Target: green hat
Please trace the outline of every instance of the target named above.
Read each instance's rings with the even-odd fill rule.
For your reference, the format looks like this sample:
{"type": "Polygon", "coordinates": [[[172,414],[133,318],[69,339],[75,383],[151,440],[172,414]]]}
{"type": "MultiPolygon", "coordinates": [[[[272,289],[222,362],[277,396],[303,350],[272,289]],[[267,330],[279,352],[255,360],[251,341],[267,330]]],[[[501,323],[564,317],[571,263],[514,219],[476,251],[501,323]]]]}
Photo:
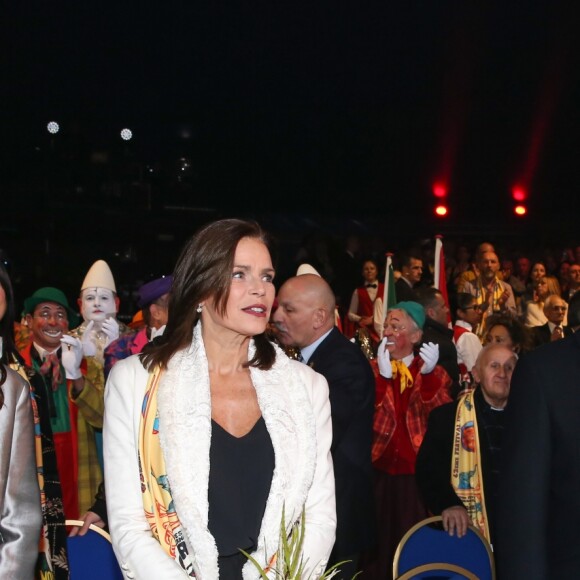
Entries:
{"type": "Polygon", "coordinates": [[[68,301],[64,293],[59,289],[52,287],[42,287],[24,301],[24,305],[23,314],[33,314],[34,310],[38,304],[45,302],[53,302],[65,308],[68,317],[69,327],[72,328],[76,327],[79,323],[79,317],[77,313],[69,307],[68,301]]]}
{"type": "Polygon", "coordinates": [[[398,309],[403,310],[416,322],[420,329],[423,329],[426,317],[424,309],[422,305],[414,301],[401,301],[394,305],[390,310],[398,309]]]}

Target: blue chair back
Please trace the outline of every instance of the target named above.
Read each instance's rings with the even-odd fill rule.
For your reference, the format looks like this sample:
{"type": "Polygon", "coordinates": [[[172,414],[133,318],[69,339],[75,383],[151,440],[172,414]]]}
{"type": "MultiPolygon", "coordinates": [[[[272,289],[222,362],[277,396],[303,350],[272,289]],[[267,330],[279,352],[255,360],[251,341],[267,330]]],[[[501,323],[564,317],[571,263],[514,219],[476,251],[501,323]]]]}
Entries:
{"type": "MultiPolygon", "coordinates": [[[[70,580],[123,580],[123,576],[112,547],[109,534],[96,526],[91,525],[87,533],[82,536],[67,537],[67,545],[70,575],[70,580]]],[[[66,526],[83,525],[83,521],[75,520],[66,520],[66,526]]]]}
{"type": "Polygon", "coordinates": [[[474,526],[469,526],[467,534],[463,537],[451,536],[443,528],[441,522],[441,516],[434,516],[421,521],[410,529],[401,540],[397,548],[393,562],[393,578],[397,578],[405,572],[419,566],[435,563],[447,563],[462,567],[476,575],[481,580],[495,580],[495,568],[494,559],[490,544],[482,534],[474,526]]]}

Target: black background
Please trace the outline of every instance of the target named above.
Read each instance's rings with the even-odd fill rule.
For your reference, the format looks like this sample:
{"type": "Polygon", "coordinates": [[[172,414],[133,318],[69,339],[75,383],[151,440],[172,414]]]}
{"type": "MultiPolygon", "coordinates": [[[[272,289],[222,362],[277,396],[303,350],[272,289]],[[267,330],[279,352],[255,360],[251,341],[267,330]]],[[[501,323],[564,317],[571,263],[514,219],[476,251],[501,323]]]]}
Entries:
{"type": "Polygon", "coordinates": [[[18,284],[40,285],[54,278],[73,293],[93,260],[104,257],[114,265],[118,277],[146,277],[171,269],[181,244],[202,222],[230,215],[258,218],[292,249],[308,230],[319,228],[337,239],[349,231],[381,237],[386,250],[435,233],[475,240],[495,237],[523,247],[580,241],[577,224],[580,139],[578,43],[572,2],[473,2],[442,0],[393,2],[217,2],[113,3],[13,2],[2,11],[1,27],[2,56],[0,182],[3,210],[0,219],[0,247],[10,254],[18,284]],[[441,177],[448,183],[450,215],[443,220],[434,219],[432,184],[441,177]],[[527,184],[529,215],[516,220],[510,193],[515,182],[527,184]],[[62,131],[50,137],[45,126],[51,119],[59,123],[62,131]],[[118,132],[126,126],[134,132],[132,141],[122,142],[118,132]]]}

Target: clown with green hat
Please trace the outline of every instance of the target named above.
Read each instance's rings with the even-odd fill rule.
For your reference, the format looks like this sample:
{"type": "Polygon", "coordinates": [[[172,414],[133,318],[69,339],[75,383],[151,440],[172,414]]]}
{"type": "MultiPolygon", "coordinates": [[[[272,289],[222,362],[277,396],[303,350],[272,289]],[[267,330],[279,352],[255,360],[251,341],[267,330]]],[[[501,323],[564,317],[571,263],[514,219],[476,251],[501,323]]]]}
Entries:
{"type": "Polygon", "coordinates": [[[378,525],[378,556],[371,561],[364,563],[365,572],[378,577],[391,566],[398,541],[412,525],[426,517],[427,511],[419,494],[414,479],[416,457],[427,427],[427,419],[432,409],[452,400],[450,394],[451,379],[443,368],[437,364],[439,356],[438,345],[427,342],[420,347],[426,316],[422,305],[414,301],[400,301],[388,310],[383,329],[383,338],[378,347],[377,356],[372,362],[378,366],[376,377],[376,401],[373,429],[372,460],[375,471],[375,495],[382,498],[378,525]]]}
{"type": "Polygon", "coordinates": [[[79,490],[88,480],[94,479],[98,482],[103,476],[98,462],[94,437],[89,428],[102,427],[104,405],[102,393],[95,386],[83,360],[83,349],[80,340],[69,335],[70,326],[78,324],[80,318],[71,307],[65,293],[58,288],[47,286],[39,289],[25,299],[23,309],[24,321],[30,333],[30,342],[20,350],[38,406],[40,422],[48,422],[54,440],[48,444],[48,430],[44,430],[42,442],[55,448],[58,473],[57,479],[62,489],[62,505],[67,519],[77,519],[89,506],[93,496],[87,501],[81,501],[79,490]]]}

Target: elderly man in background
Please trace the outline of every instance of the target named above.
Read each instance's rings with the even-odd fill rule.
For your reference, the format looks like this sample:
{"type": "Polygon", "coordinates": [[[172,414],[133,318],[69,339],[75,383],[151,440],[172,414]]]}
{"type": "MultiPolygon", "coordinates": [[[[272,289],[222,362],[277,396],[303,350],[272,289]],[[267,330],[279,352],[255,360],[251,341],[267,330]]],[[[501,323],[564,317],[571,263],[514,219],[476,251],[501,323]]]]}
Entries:
{"type": "Polygon", "coordinates": [[[546,323],[542,325],[532,327],[532,331],[535,345],[536,346],[564,338],[571,335],[573,332],[569,326],[564,324],[568,308],[567,303],[559,296],[554,294],[547,297],[544,303],[543,312],[547,319],[546,323]]]}
{"type": "Polygon", "coordinates": [[[450,390],[452,381],[444,368],[438,365],[439,347],[432,343],[423,344],[417,355],[414,350],[421,342],[425,316],[424,308],[415,301],[403,301],[398,303],[388,312],[383,331],[384,338],[379,345],[376,361],[378,369],[375,386],[375,408],[372,451],[375,497],[377,508],[377,532],[378,540],[376,549],[367,553],[363,559],[363,578],[383,580],[391,567],[396,546],[408,529],[427,515],[427,511],[420,497],[415,480],[415,462],[427,425],[427,418],[432,409],[451,401],[450,390]]]}
{"type": "Polygon", "coordinates": [[[490,344],[481,350],[472,371],[477,387],[473,390],[465,393],[455,402],[440,406],[432,411],[429,417],[427,430],[417,457],[416,470],[416,479],[423,498],[431,513],[442,516],[444,529],[451,535],[461,537],[466,534],[468,525],[474,525],[491,543],[492,539],[493,506],[496,499],[499,480],[499,462],[505,419],[505,410],[508,400],[511,377],[518,358],[511,349],[502,344],[490,344]]]}

